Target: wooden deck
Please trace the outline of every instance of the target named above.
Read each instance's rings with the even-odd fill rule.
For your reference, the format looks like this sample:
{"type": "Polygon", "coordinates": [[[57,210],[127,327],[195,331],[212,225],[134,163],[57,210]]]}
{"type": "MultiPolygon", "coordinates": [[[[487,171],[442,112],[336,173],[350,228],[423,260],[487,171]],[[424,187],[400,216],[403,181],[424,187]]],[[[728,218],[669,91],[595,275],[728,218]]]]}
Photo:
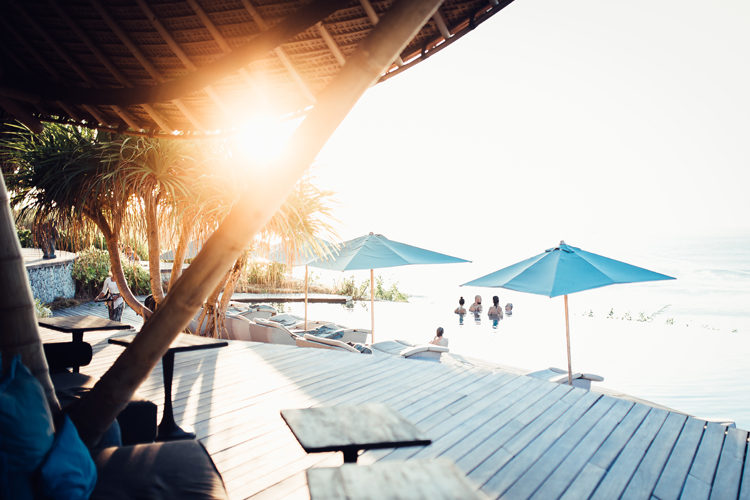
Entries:
{"type": "MultiPolygon", "coordinates": [[[[232,498],[308,498],[305,470],[311,467],[340,465],[341,453],[305,454],[280,416],[280,409],[327,405],[383,402],[398,410],[434,440],[431,446],[371,451],[359,456],[360,465],[379,461],[444,457],[452,460],[474,485],[492,498],[675,498],[750,499],[750,467],[747,432],[641,404],[528,377],[459,364],[451,365],[380,355],[362,355],[309,348],[231,341],[227,348],[177,354],[173,387],[176,422],[192,426],[220,470],[232,498]]],[[[107,343],[107,338],[123,333],[93,332],[85,335],[96,353],[91,364],[80,369],[84,374],[101,375],[124,349],[107,343]]],[[[163,401],[162,372],[159,364],[139,390],[139,395],[162,405],[163,401]]],[[[68,335],[44,330],[43,341],[68,340],[68,335]]]]}

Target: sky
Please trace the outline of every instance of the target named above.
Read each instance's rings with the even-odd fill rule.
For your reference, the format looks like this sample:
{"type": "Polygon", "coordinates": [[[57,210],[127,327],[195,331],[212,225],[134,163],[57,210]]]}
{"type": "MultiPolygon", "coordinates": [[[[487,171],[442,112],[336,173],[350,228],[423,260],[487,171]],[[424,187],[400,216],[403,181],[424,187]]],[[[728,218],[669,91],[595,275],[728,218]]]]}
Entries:
{"type": "Polygon", "coordinates": [[[628,243],[638,248],[657,238],[750,234],[749,157],[750,113],[750,67],[746,62],[750,38],[750,2],[739,0],[694,1],[518,0],[442,52],[400,75],[370,89],[336,131],[310,170],[317,186],[335,191],[336,228],[343,241],[372,231],[397,240],[475,260],[490,259],[500,246],[507,256],[527,257],[562,240],[595,251],[628,243]]]}

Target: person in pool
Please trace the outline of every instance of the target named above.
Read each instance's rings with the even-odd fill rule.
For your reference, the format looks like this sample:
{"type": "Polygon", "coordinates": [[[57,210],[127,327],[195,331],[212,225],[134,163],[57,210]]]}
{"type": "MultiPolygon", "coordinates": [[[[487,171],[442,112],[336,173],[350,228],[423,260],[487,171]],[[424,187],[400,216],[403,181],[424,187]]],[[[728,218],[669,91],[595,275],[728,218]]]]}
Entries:
{"type": "Polygon", "coordinates": [[[488,315],[490,319],[503,319],[503,308],[499,304],[499,296],[493,296],[493,305],[488,310],[488,315]]]}
{"type": "Polygon", "coordinates": [[[449,342],[447,338],[443,337],[444,331],[443,327],[438,327],[436,332],[436,336],[434,338],[430,343],[431,344],[447,347],[449,342]]]}
{"type": "Polygon", "coordinates": [[[482,310],[481,297],[480,295],[476,295],[475,298],[475,302],[470,306],[469,311],[475,313],[481,313],[482,310]]]}
{"type": "Polygon", "coordinates": [[[465,302],[464,298],[460,296],[459,303],[459,307],[456,308],[454,312],[456,314],[462,315],[466,314],[466,310],[464,306],[465,302]]]}

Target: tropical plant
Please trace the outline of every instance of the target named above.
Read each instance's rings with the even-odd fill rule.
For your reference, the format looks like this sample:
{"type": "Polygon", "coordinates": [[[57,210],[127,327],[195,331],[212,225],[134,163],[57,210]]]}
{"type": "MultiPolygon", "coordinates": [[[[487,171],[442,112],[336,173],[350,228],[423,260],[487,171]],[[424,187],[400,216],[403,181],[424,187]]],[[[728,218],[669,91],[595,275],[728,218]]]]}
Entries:
{"type": "Polygon", "coordinates": [[[33,214],[34,224],[55,223],[59,231],[71,234],[95,234],[94,226],[103,234],[109,254],[112,273],[125,302],[140,315],[145,315],[148,311],[135,297],[127,285],[120,260],[119,239],[125,221],[130,195],[120,166],[121,140],[110,135],[78,127],[49,124],[39,135],[22,126],[13,126],[0,142],[0,160],[6,172],[6,178],[12,195],[11,202],[21,216],[33,214]]]}
{"type": "Polygon", "coordinates": [[[52,310],[44,303],[38,299],[34,299],[34,304],[35,314],[37,318],[46,318],[52,316],[52,310]]]}

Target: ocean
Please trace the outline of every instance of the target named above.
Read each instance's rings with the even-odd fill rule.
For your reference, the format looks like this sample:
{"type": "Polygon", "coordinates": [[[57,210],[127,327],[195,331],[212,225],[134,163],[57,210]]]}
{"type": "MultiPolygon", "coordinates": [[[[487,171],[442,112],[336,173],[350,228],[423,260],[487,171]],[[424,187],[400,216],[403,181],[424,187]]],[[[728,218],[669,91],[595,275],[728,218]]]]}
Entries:
{"type": "MultiPolygon", "coordinates": [[[[605,378],[599,385],[700,417],[735,421],[738,427],[750,430],[750,365],[747,361],[750,349],[750,237],[675,239],[626,248],[586,249],[672,276],[677,280],[611,286],[569,295],[572,371],[598,374],[605,378]]],[[[375,341],[401,339],[414,343],[429,342],[438,326],[443,327],[453,353],[532,371],[553,367],[567,368],[563,297],[550,298],[501,289],[462,287],[457,285],[535,254],[504,256],[495,251],[472,264],[403,267],[376,271],[385,281],[410,294],[409,303],[375,301],[375,341]],[[497,294],[502,304],[513,302],[513,314],[494,326],[484,313],[477,322],[470,314],[461,323],[454,312],[460,295],[465,298],[467,309],[476,294],[482,295],[485,312],[497,294]]],[[[324,319],[355,327],[370,328],[370,301],[360,301],[349,307],[331,304],[310,304],[308,314],[311,319],[324,319]]],[[[343,274],[314,271],[319,282],[353,276],[359,282],[369,278],[367,270],[343,274]]],[[[303,315],[303,304],[285,305],[287,311],[303,315]]]]}

